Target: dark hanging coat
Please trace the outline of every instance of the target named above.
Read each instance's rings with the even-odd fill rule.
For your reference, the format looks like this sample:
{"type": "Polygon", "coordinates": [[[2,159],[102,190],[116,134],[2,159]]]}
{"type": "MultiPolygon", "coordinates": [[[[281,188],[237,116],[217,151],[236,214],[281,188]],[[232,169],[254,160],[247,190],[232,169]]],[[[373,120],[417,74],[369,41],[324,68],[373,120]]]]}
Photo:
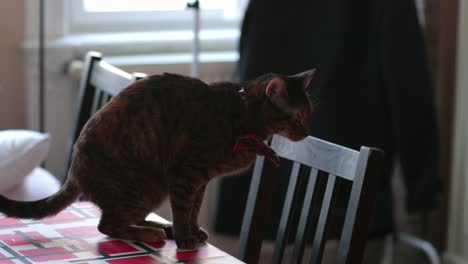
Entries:
{"type": "MultiPolygon", "coordinates": [[[[386,152],[386,171],[381,180],[373,222],[370,229],[370,236],[380,236],[393,230],[394,222],[392,208],[391,179],[393,164],[398,159],[401,164],[407,191],[406,207],[409,213],[434,208],[438,189],[438,138],[433,93],[421,28],[418,23],[416,10],[413,0],[365,0],[361,1],[341,0],[251,0],[244,18],[239,49],[240,53],[238,75],[241,80],[252,79],[266,72],[293,74],[314,67],[318,68],[318,74],[310,86],[316,107],[311,119],[311,135],[356,149],[363,145],[380,148],[386,152]]],[[[236,234],[239,230],[250,180],[250,174],[222,179],[216,225],[217,231],[236,234]]],[[[288,176],[282,174],[277,193],[285,192],[288,176]]],[[[272,218],[277,220],[281,207],[274,209],[272,218]]],[[[346,206],[343,198],[338,200],[338,208],[346,206]]],[[[275,228],[273,223],[269,237],[273,237],[275,228]]],[[[345,212],[338,210],[335,219],[345,212]]],[[[283,198],[277,198],[278,205],[283,198]]]]}

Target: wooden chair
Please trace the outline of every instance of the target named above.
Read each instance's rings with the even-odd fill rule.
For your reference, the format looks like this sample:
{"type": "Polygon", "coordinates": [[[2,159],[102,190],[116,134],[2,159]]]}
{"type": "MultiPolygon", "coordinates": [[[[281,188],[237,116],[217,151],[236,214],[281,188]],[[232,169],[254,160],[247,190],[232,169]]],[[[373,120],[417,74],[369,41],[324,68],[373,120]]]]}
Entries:
{"type": "Polygon", "coordinates": [[[102,60],[102,53],[91,51],[86,54],[82,74],[80,81],[77,108],[75,120],[67,145],[65,164],[65,170],[63,180],[65,180],[71,161],[72,151],[73,145],[77,139],[83,127],[90,117],[106,103],[110,100],[110,98],[135,81],[147,76],[142,73],[136,73],[130,74],[102,60]]]}
{"type": "MultiPolygon", "coordinates": [[[[280,136],[274,136],[270,145],[280,157],[293,161],[292,171],[278,229],[272,263],[282,263],[284,251],[293,225],[297,227],[292,256],[292,260],[288,260],[283,263],[302,263],[305,244],[311,240],[311,256],[308,263],[320,263],[326,238],[326,232],[329,225],[329,218],[333,205],[338,178],[352,182],[352,186],[336,257],[336,263],[361,263],[367,237],[367,230],[371,215],[374,200],[377,181],[383,172],[383,151],[376,149],[364,147],[357,151],[309,136],[305,140],[298,142],[292,142],[280,136]],[[316,186],[319,178],[326,176],[328,173],[326,185],[320,209],[315,227],[315,234],[313,238],[307,236],[313,224],[311,220],[312,212],[319,199],[316,186]],[[305,193],[302,208],[298,208],[298,192],[305,187],[305,193]],[[301,209],[297,225],[291,221],[293,215],[298,214],[301,209]],[[308,176],[304,168],[311,168],[308,176]]],[[[258,157],[255,164],[241,231],[237,257],[247,263],[258,263],[264,229],[268,215],[269,202],[272,194],[274,176],[276,170],[270,162],[264,162],[264,157],[258,157]]]]}

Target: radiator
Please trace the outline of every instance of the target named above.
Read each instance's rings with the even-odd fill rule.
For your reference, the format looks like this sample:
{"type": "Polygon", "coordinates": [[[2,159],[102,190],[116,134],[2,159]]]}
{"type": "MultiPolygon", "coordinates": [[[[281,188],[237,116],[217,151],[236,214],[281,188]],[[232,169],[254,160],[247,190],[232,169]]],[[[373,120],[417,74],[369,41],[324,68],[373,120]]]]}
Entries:
{"type": "MultiPolygon", "coordinates": [[[[109,63],[129,72],[142,72],[148,74],[157,74],[165,72],[176,73],[189,76],[192,60],[192,54],[188,53],[179,53],[177,54],[151,55],[152,54],[120,56],[111,56],[103,58],[109,63]]],[[[233,52],[205,52],[200,55],[199,74],[198,78],[206,82],[223,81],[230,81],[234,79],[235,65],[238,59],[237,53],[233,52]]],[[[83,60],[72,60],[67,67],[67,74],[76,79],[80,79],[83,66],[83,60]]]]}

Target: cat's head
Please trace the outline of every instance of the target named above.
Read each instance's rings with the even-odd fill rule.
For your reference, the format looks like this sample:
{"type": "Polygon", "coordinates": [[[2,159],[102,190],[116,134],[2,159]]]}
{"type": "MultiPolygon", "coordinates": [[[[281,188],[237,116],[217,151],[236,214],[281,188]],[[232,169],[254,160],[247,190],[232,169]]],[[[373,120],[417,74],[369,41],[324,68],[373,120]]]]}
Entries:
{"type": "Polygon", "coordinates": [[[293,141],[298,141],[303,139],[309,135],[310,117],[313,107],[307,90],[315,74],[316,69],[312,69],[292,76],[286,76],[276,75],[268,81],[265,90],[268,102],[271,108],[269,112],[273,133],[281,135],[293,141]]]}

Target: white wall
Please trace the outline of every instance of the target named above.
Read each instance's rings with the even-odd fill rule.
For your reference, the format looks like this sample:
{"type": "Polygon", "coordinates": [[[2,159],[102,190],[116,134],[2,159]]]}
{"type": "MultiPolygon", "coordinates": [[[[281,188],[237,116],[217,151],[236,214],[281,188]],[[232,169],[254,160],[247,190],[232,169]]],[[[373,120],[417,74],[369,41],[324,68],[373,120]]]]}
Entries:
{"type": "Polygon", "coordinates": [[[22,75],[22,55],[20,45],[23,40],[24,32],[24,20],[23,7],[24,3],[21,1],[0,1],[0,92],[0,129],[15,129],[24,128],[25,124],[25,118],[24,85],[22,75]]]}
{"type": "Polygon", "coordinates": [[[449,217],[449,225],[448,244],[444,257],[447,263],[468,263],[468,0],[460,0],[458,42],[458,50],[456,80],[456,112],[453,161],[453,171],[451,185],[451,191],[449,217]]]}

